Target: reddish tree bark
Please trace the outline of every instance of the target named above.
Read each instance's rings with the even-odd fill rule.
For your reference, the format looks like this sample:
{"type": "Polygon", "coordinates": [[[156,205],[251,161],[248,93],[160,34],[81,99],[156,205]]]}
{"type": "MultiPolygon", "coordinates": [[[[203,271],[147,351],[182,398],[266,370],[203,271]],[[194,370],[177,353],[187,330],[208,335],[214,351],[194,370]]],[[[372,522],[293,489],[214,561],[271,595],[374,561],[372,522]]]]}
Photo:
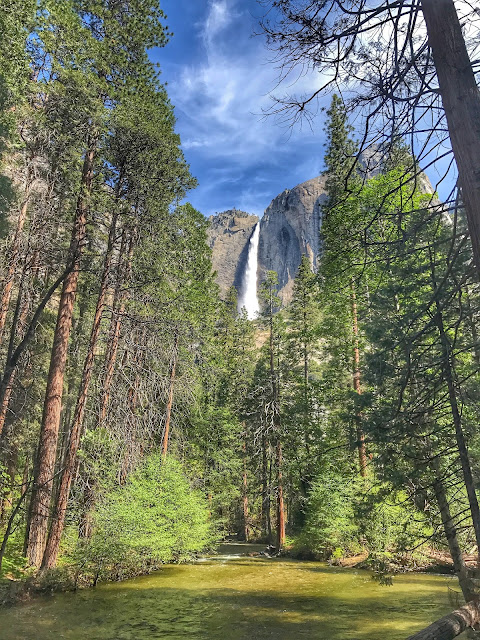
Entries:
{"type": "Polygon", "coordinates": [[[50,568],[56,565],[63,530],[71,485],[76,466],[77,453],[83,429],[83,424],[89,388],[93,371],[95,351],[100,333],[101,323],[107,292],[116,238],[117,224],[119,214],[118,199],[121,177],[117,186],[116,205],[112,217],[103,268],[99,293],[88,347],[83,369],[82,377],[65,457],[63,473],[61,477],[56,507],[42,562],[42,568],[50,568]]]}
{"type": "Polygon", "coordinates": [[[80,194],[77,201],[69,252],[72,268],[65,278],[60,298],[46,390],[42,422],[34,474],[34,480],[30,511],[29,534],[27,546],[27,557],[30,564],[37,567],[41,565],[46,542],[49,512],[53,483],[59,427],[61,415],[63,388],[69,339],[72,323],[74,304],[77,290],[81,258],[85,239],[88,204],[93,178],[93,172],[97,141],[95,136],[91,139],[83,164],[80,194]]]}
{"type": "Polygon", "coordinates": [[[428,40],[432,53],[453,151],[457,166],[463,202],[467,217],[469,231],[478,275],[480,276],[480,93],[468,53],[454,0],[422,0],[422,9],[427,28],[428,40]]]}
{"type": "Polygon", "coordinates": [[[71,266],[68,266],[66,270],[59,276],[49,288],[38,305],[25,333],[24,337],[12,353],[8,355],[0,385],[0,406],[4,406],[5,397],[9,392],[9,388],[12,384],[18,362],[33,336],[41,315],[49,301],[57,289],[71,270],[71,266]]]}

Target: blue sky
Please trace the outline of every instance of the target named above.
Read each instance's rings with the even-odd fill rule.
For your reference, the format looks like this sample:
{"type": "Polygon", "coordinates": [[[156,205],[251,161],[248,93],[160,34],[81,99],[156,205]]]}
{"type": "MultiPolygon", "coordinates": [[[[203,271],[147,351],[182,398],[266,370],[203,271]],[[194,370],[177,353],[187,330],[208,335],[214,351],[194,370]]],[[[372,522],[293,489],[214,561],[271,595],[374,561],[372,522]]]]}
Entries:
{"type": "MultiPolygon", "coordinates": [[[[313,132],[307,125],[290,130],[270,117],[265,120],[261,111],[272,103],[268,93],[275,89],[277,72],[261,37],[251,37],[263,12],[256,0],[162,0],[161,7],[167,15],[167,23],[174,36],[166,47],[152,52],[152,58],[160,63],[163,81],[168,83],[168,92],[175,107],[177,126],[186,158],[199,182],[199,187],[188,195],[188,200],[206,216],[234,207],[261,215],[272,199],[282,191],[319,174],[323,168],[324,140],[321,118],[313,132]]],[[[316,78],[301,78],[299,82],[313,86],[316,78]]]]}
{"type": "MultiPolygon", "coordinates": [[[[292,129],[279,123],[272,117],[264,118],[261,112],[272,105],[271,93],[275,94],[278,72],[262,37],[253,35],[265,10],[256,0],[161,0],[161,7],[167,15],[167,23],[174,36],[165,48],[152,51],[151,57],[161,65],[163,81],[167,83],[168,92],[175,109],[178,130],[186,158],[199,182],[199,187],[188,194],[188,200],[206,216],[235,207],[260,216],[274,197],[284,190],[316,176],[322,171],[325,139],[323,128],[325,117],[321,110],[313,124],[313,130],[306,122],[292,129]]],[[[321,85],[321,76],[312,73],[290,78],[278,89],[278,93],[309,94],[321,85]]],[[[434,185],[446,170],[449,160],[443,160],[427,171],[434,185]]],[[[452,172],[439,188],[440,197],[446,199],[455,178],[452,172]]],[[[320,106],[327,107],[331,98],[326,97],[320,106]]]]}

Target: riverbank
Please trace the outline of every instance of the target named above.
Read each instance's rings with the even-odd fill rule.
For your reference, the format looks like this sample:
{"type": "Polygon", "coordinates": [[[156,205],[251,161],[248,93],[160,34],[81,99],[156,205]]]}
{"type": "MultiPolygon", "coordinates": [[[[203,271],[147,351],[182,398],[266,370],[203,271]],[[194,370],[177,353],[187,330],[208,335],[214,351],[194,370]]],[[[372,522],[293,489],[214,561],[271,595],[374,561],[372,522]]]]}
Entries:
{"type": "MultiPolygon", "coordinates": [[[[0,606],[25,602],[34,597],[81,590],[95,586],[100,581],[82,575],[78,568],[64,564],[57,568],[34,574],[32,569],[24,568],[18,560],[7,564],[6,570],[0,581],[0,606]]],[[[231,542],[221,544],[214,550],[202,556],[196,555],[182,559],[181,563],[192,563],[220,558],[225,560],[239,558],[260,558],[274,560],[280,558],[304,562],[312,562],[316,564],[355,570],[375,571],[377,567],[366,552],[352,556],[331,558],[328,562],[311,554],[298,554],[292,549],[287,548],[278,556],[265,544],[231,542]]],[[[426,573],[454,575],[453,563],[447,554],[432,550],[422,563],[413,562],[393,563],[383,566],[383,572],[395,574],[408,573],[426,573]]],[[[114,583],[132,579],[151,574],[162,569],[166,564],[152,564],[147,568],[140,566],[136,572],[133,568],[128,572],[101,583],[114,583]]],[[[473,556],[466,561],[473,567],[476,563],[473,556]]]]}
{"type": "Polygon", "coordinates": [[[271,558],[248,555],[262,551],[257,546],[227,545],[219,548],[216,553],[188,564],[166,565],[150,575],[120,582],[99,584],[97,588],[81,590],[75,593],[60,593],[48,598],[40,596],[0,611],[1,640],[50,640],[56,636],[72,640],[150,640],[155,637],[170,639],[189,637],[195,640],[257,640],[283,640],[315,638],[321,640],[402,640],[452,609],[449,593],[456,591],[456,580],[450,577],[413,573],[398,575],[391,586],[386,587],[372,579],[372,572],[355,568],[332,566],[327,563],[295,560],[289,557],[271,558]]]}
{"type": "MultiPolygon", "coordinates": [[[[327,561],[312,554],[300,554],[291,548],[286,548],[280,555],[276,555],[273,550],[264,544],[233,542],[221,543],[216,549],[201,555],[193,555],[189,558],[183,558],[181,564],[220,560],[225,561],[242,558],[273,560],[279,559],[313,563],[319,566],[330,566],[344,569],[368,571],[373,575],[399,575],[406,573],[454,575],[453,563],[448,554],[432,549],[423,557],[423,562],[411,561],[384,563],[381,567],[365,552],[351,556],[331,558],[327,561]]],[[[35,574],[31,569],[26,569],[21,566],[20,558],[16,562],[7,563],[7,569],[0,581],[0,606],[11,605],[21,602],[27,602],[33,598],[67,592],[73,592],[97,586],[98,580],[93,583],[90,576],[86,577],[79,572],[78,568],[64,564],[55,569],[35,574]]],[[[166,566],[174,566],[181,563],[166,564],[151,564],[147,569],[140,566],[136,572],[133,568],[129,572],[106,581],[99,581],[104,584],[121,582],[149,575],[161,570],[166,566]]],[[[475,555],[466,557],[466,563],[474,569],[476,562],[475,555]]]]}

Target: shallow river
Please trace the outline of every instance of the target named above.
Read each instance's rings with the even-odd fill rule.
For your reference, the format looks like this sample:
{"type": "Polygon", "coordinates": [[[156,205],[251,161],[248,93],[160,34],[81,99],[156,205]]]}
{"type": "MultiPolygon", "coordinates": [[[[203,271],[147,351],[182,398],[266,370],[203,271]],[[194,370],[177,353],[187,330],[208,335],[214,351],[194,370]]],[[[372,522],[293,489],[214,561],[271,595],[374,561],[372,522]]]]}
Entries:
{"type": "Polygon", "coordinates": [[[433,575],[411,574],[395,577],[393,586],[382,586],[372,580],[369,572],[329,567],[321,563],[241,556],[235,554],[253,550],[254,546],[224,545],[219,556],[202,560],[194,564],[166,566],[156,574],[120,583],[106,584],[90,590],[38,599],[30,603],[0,610],[0,640],[45,640],[49,639],[90,640],[178,640],[187,638],[202,640],[297,640],[401,640],[452,609],[454,604],[449,589],[457,590],[456,582],[451,578],[433,575]]]}

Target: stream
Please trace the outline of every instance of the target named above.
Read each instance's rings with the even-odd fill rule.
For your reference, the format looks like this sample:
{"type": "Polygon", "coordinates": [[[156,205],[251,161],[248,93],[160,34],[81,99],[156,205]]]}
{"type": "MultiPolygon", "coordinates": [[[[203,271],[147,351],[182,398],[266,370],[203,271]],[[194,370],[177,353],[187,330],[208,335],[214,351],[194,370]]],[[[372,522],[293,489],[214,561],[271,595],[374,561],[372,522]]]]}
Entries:
{"type": "Polygon", "coordinates": [[[310,640],[402,640],[454,608],[457,585],[453,577],[425,574],[405,574],[395,577],[392,586],[383,586],[374,581],[368,571],[331,567],[324,563],[246,556],[263,548],[258,545],[222,545],[217,556],[203,558],[192,564],[168,565],[151,575],[118,583],[103,584],[93,589],[38,598],[28,603],[0,609],[0,640],[7,640],[144,640],[159,639],[178,640],[188,638],[199,640],[294,640],[304,638],[310,640]]]}

